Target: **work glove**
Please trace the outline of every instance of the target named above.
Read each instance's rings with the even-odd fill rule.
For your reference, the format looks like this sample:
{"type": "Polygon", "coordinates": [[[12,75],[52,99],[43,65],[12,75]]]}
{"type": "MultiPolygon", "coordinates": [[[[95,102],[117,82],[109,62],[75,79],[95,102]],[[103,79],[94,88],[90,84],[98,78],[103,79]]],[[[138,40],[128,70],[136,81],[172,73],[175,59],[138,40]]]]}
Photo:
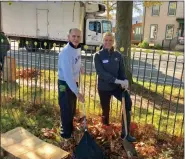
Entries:
{"type": "Polygon", "coordinates": [[[123,80],[120,80],[116,79],[115,82],[116,84],[120,84],[123,90],[124,89],[128,89],[129,85],[129,83],[127,79],[123,80]]]}

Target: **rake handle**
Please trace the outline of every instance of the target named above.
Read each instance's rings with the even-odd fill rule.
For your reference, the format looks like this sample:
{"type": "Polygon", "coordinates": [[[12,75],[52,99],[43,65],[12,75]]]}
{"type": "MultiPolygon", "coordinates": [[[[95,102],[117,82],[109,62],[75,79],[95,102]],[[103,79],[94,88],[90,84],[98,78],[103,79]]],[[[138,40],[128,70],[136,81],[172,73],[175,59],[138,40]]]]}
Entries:
{"type": "MultiPolygon", "coordinates": [[[[128,134],[127,123],[126,109],[125,104],[125,97],[123,94],[122,99],[122,109],[124,124],[125,132],[125,136],[124,138],[125,140],[128,134]]],[[[127,91],[126,88],[123,93],[127,91]]]]}
{"type": "MultiPolygon", "coordinates": [[[[84,117],[84,130],[87,131],[87,126],[86,121],[87,123],[86,118],[86,112],[85,103],[86,102],[82,103],[83,107],[84,117]]],[[[83,82],[81,74],[80,75],[80,88],[83,95],[85,96],[84,91],[83,82]]]]}

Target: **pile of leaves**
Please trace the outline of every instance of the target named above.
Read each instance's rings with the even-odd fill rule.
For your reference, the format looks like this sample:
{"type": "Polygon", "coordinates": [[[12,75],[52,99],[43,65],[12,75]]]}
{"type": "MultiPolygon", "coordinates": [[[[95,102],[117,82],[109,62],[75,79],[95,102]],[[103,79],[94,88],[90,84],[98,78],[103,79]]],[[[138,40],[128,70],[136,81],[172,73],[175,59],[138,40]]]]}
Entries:
{"type": "MultiPolygon", "coordinates": [[[[138,153],[138,157],[134,157],[140,159],[146,158],[155,159],[178,159],[183,158],[184,151],[183,148],[183,137],[172,137],[165,134],[158,136],[155,129],[153,125],[148,124],[142,125],[132,122],[131,127],[130,133],[137,138],[137,142],[133,143],[138,153]]],[[[87,123],[88,127],[88,131],[95,140],[97,144],[101,147],[105,154],[107,159],[126,159],[127,157],[125,151],[123,147],[122,141],[120,138],[121,124],[115,123],[110,124],[110,126],[104,126],[101,121],[101,117],[91,118],[88,117],[87,123]]],[[[84,131],[83,117],[75,117],[74,122],[74,139],[76,140],[71,141],[69,145],[65,146],[62,140],[60,144],[61,148],[73,154],[73,151],[81,139],[83,135],[84,131]]],[[[52,129],[44,128],[42,131],[42,135],[47,138],[55,140],[55,137],[60,134],[53,127],[52,129]]]]}
{"type": "Polygon", "coordinates": [[[19,77],[25,79],[29,79],[34,78],[40,75],[40,71],[33,68],[25,68],[27,69],[22,69],[17,71],[16,73],[17,77],[19,77]]]}
{"type": "MultiPolygon", "coordinates": [[[[112,123],[108,126],[103,125],[101,121],[101,117],[98,117],[94,118],[88,118],[87,122],[88,128],[88,130],[91,135],[95,140],[97,144],[101,147],[104,152],[106,157],[109,158],[120,158],[124,159],[127,156],[122,143],[124,142],[120,139],[121,131],[122,127],[120,123],[112,123]]],[[[80,141],[81,137],[82,136],[84,131],[83,124],[83,118],[77,119],[79,118],[75,118],[74,122],[75,134],[74,134],[78,141],[80,141]]],[[[136,123],[132,123],[131,126],[131,132],[135,132],[134,131],[137,127],[136,123]]]]}

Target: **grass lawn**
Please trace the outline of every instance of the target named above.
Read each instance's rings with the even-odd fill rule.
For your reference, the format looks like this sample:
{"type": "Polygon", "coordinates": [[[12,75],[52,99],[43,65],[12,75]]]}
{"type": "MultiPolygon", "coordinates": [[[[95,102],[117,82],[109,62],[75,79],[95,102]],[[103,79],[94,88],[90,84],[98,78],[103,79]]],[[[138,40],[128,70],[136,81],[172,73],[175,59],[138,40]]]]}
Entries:
{"type": "MultiPolygon", "coordinates": [[[[184,91],[183,89],[175,88],[171,92],[172,86],[167,86],[157,85],[153,83],[144,82],[144,86],[141,81],[137,81],[134,79],[135,84],[131,87],[131,95],[133,103],[133,119],[135,122],[146,123],[152,123],[159,132],[164,131],[170,134],[180,135],[182,133],[183,110],[182,112],[183,107],[184,97],[183,98],[184,91]]],[[[13,120],[13,123],[18,123],[22,120],[28,121],[34,125],[39,121],[35,118],[37,115],[33,118],[26,115],[21,111],[20,106],[23,107],[24,103],[31,102],[27,105],[33,105],[34,100],[35,98],[36,104],[44,104],[47,109],[53,109],[59,114],[58,104],[57,79],[57,73],[53,71],[42,71],[41,75],[38,79],[37,87],[35,87],[35,80],[33,79],[29,84],[21,82],[22,83],[10,84],[4,83],[2,86],[2,97],[4,97],[3,104],[3,121],[7,120],[8,116],[10,116],[9,120],[3,123],[11,123],[13,120]],[[12,98],[8,98],[6,97],[12,94],[12,98]],[[21,99],[21,102],[18,100],[21,99]]],[[[95,87],[96,83],[96,75],[95,74],[91,75],[87,75],[82,77],[83,81],[85,81],[86,106],[87,112],[89,116],[97,115],[101,115],[101,109],[98,96],[97,91],[95,87]]],[[[117,100],[113,98],[111,102],[111,121],[115,122],[119,122],[121,119],[121,104],[117,100]]],[[[44,115],[46,117],[42,117],[43,121],[47,119],[48,120],[54,120],[47,117],[49,117],[46,110],[44,115]]],[[[80,103],[78,103],[78,109],[82,111],[82,107],[80,103]]],[[[38,107],[38,112],[42,111],[38,107]]],[[[4,125],[4,129],[9,129],[4,125]]],[[[40,114],[38,113],[38,118],[40,118],[40,114]]],[[[23,122],[24,124],[27,122],[23,122]]]]}
{"type": "MultiPolygon", "coordinates": [[[[131,88],[130,94],[133,102],[132,113],[132,121],[141,125],[138,129],[134,131],[138,141],[135,146],[139,154],[139,159],[147,158],[154,159],[162,158],[166,159],[173,158],[177,159],[182,158],[183,148],[182,140],[184,131],[183,127],[184,107],[184,89],[174,88],[167,86],[157,85],[154,83],[144,82],[133,79],[134,83],[131,88]],[[174,139],[171,135],[180,136],[174,139]],[[154,134],[158,134],[157,139],[154,134]],[[172,142],[176,144],[171,144],[172,142]]],[[[60,145],[61,139],[59,134],[60,130],[60,112],[58,104],[57,77],[57,73],[53,71],[45,71],[41,70],[41,76],[38,76],[37,85],[35,83],[35,79],[29,79],[27,83],[27,78],[19,80],[15,83],[3,83],[1,87],[2,102],[1,111],[1,133],[5,132],[19,126],[23,127],[43,140],[58,146],[60,145]],[[47,128],[49,132],[54,128],[57,132],[51,137],[45,136],[43,132],[43,128],[47,128]]],[[[84,88],[86,100],[85,104],[88,120],[100,120],[101,109],[96,88],[96,74],[89,75],[82,76],[83,81],[85,81],[84,88]]],[[[121,123],[121,103],[116,100],[117,99],[112,98],[111,103],[111,109],[110,118],[112,123],[121,123]]],[[[78,103],[77,108],[77,112],[80,112],[80,116],[83,117],[82,104],[78,103]]],[[[119,142],[115,139],[113,143],[118,145],[115,147],[119,147],[119,142]]],[[[118,151],[122,154],[123,149],[121,147],[118,151]]],[[[76,135],[80,132],[75,131],[76,135]]],[[[94,124],[89,126],[93,128],[94,124]]],[[[111,155],[115,155],[115,151],[111,155]]],[[[71,152],[71,149],[66,151],[71,152]]],[[[90,130],[92,135],[94,133],[90,130]]]]}
{"type": "MultiPolygon", "coordinates": [[[[50,143],[60,146],[61,139],[59,134],[60,130],[59,111],[58,106],[53,105],[44,101],[40,102],[37,100],[35,106],[33,103],[26,101],[20,101],[14,98],[7,97],[5,101],[4,97],[3,104],[1,114],[1,128],[2,133],[12,129],[18,126],[24,127],[26,129],[43,140],[50,143]],[[49,130],[48,132],[54,128],[56,133],[53,134],[44,135],[43,130],[45,127],[49,130]],[[47,136],[51,135],[51,137],[47,136]]],[[[135,135],[138,139],[135,145],[139,154],[138,159],[148,158],[149,159],[155,159],[162,158],[167,159],[172,158],[177,159],[182,158],[183,152],[182,136],[181,138],[174,138],[174,139],[170,136],[173,125],[173,117],[175,116],[170,115],[169,120],[168,131],[166,135],[162,133],[159,134],[158,138],[153,134],[157,134],[157,130],[158,126],[160,113],[159,111],[155,111],[154,123],[154,128],[150,125],[145,125],[146,114],[146,110],[143,109],[140,120],[141,126],[134,131],[135,135]]],[[[90,104],[91,105],[87,108],[88,116],[88,120],[92,119],[97,120],[98,118],[99,110],[98,108],[94,109],[94,105],[90,104]]],[[[182,119],[181,121],[182,115],[178,113],[178,119],[179,121],[176,125],[175,134],[179,135],[182,119]]],[[[112,110],[112,119],[116,118],[118,122],[118,114],[113,103],[112,110]]],[[[136,123],[139,119],[140,109],[136,106],[135,115],[136,115],[135,119],[136,123]]],[[[153,118],[152,113],[152,109],[148,109],[148,121],[153,118]]],[[[117,141],[117,139],[111,141],[113,144],[117,145],[115,148],[119,146],[120,142],[117,141]]],[[[116,154],[122,154],[122,150],[121,146],[116,154]]],[[[165,130],[165,125],[161,124],[161,131],[164,127],[165,130]]],[[[79,135],[79,132],[75,130],[75,135],[79,135]]],[[[92,130],[89,128],[90,133],[94,135],[92,130]]],[[[166,115],[164,112],[162,115],[163,119],[166,115]]],[[[116,134],[120,132],[120,130],[116,130],[116,134]]],[[[81,110],[82,105],[79,105],[79,109],[81,110]]],[[[103,142],[97,141],[99,145],[103,142]]],[[[67,149],[68,152],[71,152],[72,150],[67,149]]],[[[110,154],[115,156],[115,152],[110,154]]],[[[89,124],[92,128],[94,125],[89,124]]],[[[105,135],[109,135],[105,133],[101,136],[105,135]]],[[[99,129],[102,130],[102,128],[99,129]]],[[[107,140],[104,141],[107,142],[107,140]]]]}

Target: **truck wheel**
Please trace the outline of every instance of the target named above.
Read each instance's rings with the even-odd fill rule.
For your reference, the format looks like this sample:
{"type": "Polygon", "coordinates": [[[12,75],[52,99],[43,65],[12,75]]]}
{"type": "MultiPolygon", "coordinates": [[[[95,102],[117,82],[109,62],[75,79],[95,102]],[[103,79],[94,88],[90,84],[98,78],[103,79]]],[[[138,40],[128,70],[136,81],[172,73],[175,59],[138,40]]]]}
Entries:
{"type": "Polygon", "coordinates": [[[26,43],[25,46],[26,50],[29,52],[34,52],[38,51],[38,47],[34,45],[32,41],[28,41],[27,45],[26,43]]]}
{"type": "Polygon", "coordinates": [[[25,47],[25,43],[24,45],[25,41],[23,40],[19,40],[19,48],[24,48],[25,47]]]}

